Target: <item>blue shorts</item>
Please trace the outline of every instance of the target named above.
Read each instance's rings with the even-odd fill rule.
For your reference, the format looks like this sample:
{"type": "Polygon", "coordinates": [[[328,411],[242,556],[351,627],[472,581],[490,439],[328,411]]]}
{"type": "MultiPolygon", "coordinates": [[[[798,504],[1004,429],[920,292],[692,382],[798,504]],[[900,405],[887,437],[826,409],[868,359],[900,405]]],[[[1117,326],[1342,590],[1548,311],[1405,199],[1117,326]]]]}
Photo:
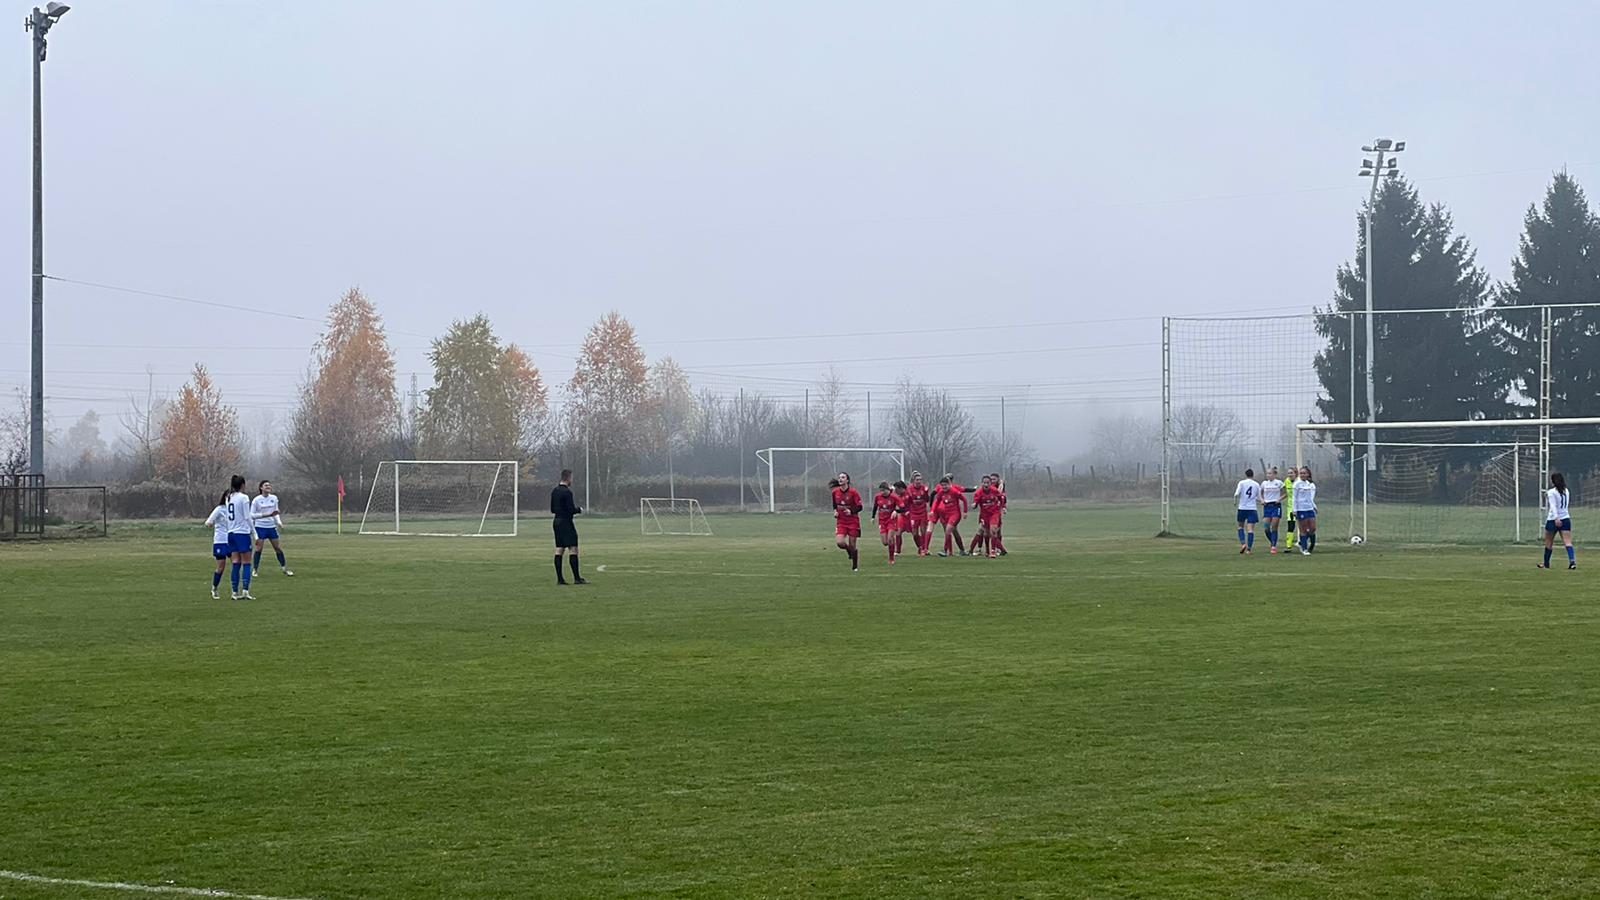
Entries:
{"type": "Polygon", "coordinates": [[[1258,514],[1256,510],[1252,509],[1241,509],[1237,511],[1237,522],[1240,524],[1254,524],[1258,522],[1258,514]]]}
{"type": "Polygon", "coordinates": [[[229,532],[229,545],[230,553],[250,553],[252,550],[252,542],[249,533],[235,533],[229,532]]]}
{"type": "Polygon", "coordinates": [[[1299,521],[1315,520],[1316,516],[1316,510],[1304,510],[1302,511],[1297,511],[1295,515],[1299,521]]]}
{"type": "Polygon", "coordinates": [[[217,560],[224,560],[228,558],[230,554],[230,548],[228,543],[213,543],[213,557],[217,560]]]}
{"type": "Polygon", "coordinates": [[[278,530],[274,527],[261,527],[259,526],[255,528],[257,539],[274,540],[279,540],[278,530]]]}
{"type": "Polygon", "coordinates": [[[1263,508],[1262,517],[1266,519],[1277,519],[1282,518],[1282,508],[1280,503],[1272,502],[1274,503],[1265,503],[1263,508]]]}
{"type": "Polygon", "coordinates": [[[1566,518],[1561,520],[1547,520],[1545,524],[1545,530],[1550,533],[1563,532],[1568,532],[1572,531],[1571,518],[1566,518]]]}

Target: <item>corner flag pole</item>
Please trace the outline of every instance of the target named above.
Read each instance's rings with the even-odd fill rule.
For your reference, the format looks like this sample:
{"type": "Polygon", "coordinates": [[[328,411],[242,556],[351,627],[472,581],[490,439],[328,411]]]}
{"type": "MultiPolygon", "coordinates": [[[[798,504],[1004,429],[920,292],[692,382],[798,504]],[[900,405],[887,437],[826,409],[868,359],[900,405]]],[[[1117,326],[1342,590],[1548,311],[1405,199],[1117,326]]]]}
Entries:
{"type": "Polygon", "coordinates": [[[343,502],[346,492],[344,483],[341,474],[338,478],[337,485],[337,520],[336,533],[342,534],[342,510],[343,502]]]}

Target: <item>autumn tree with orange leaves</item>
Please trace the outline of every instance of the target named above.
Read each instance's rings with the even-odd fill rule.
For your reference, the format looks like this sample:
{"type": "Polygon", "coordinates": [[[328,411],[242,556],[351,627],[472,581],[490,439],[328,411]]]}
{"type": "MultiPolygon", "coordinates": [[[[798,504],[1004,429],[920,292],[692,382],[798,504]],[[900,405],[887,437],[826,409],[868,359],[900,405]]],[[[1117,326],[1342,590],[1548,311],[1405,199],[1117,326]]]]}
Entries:
{"type": "Polygon", "coordinates": [[[226,480],[240,463],[240,435],[236,411],[224,404],[204,364],[196,364],[190,379],[180,390],[161,426],[158,454],[159,473],[182,486],[191,506],[199,508],[200,500],[227,487],[226,480]]]}
{"type": "Polygon", "coordinates": [[[285,447],[292,466],[319,484],[332,485],[339,476],[351,477],[363,469],[370,471],[392,446],[400,423],[394,357],[376,306],[357,288],[352,288],[330,307],[325,330],[315,347],[308,380],[301,388],[300,404],[293,417],[285,447]]]}
{"type": "Polygon", "coordinates": [[[602,497],[610,495],[616,478],[654,433],[648,385],[649,368],[632,325],[618,313],[612,310],[592,326],[583,342],[572,379],[567,383],[567,425],[569,441],[580,447],[587,440],[590,457],[590,473],[602,497]]]}
{"type": "Polygon", "coordinates": [[[434,368],[434,386],[427,391],[427,406],[417,427],[423,456],[441,459],[513,459],[529,462],[542,438],[548,410],[548,394],[539,371],[527,354],[514,344],[502,345],[486,316],[480,314],[468,320],[455,322],[444,336],[433,341],[429,356],[434,368]]]}

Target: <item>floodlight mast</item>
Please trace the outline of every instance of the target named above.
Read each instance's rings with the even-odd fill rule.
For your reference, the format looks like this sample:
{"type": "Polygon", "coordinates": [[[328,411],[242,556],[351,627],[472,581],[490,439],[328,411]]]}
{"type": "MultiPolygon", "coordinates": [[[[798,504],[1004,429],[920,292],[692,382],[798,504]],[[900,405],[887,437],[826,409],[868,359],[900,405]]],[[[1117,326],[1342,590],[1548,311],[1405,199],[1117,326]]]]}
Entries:
{"type": "Polygon", "coordinates": [[[35,6],[25,21],[25,30],[31,32],[33,56],[33,139],[32,230],[32,317],[29,458],[29,471],[42,480],[44,471],[43,303],[42,153],[41,65],[48,54],[46,36],[53,25],[70,9],[69,5],[51,0],[42,11],[35,6]]]}
{"type": "MultiPolygon", "coordinates": [[[[1365,319],[1366,352],[1365,380],[1367,407],[1366,421],[1370,425],[1376,421],[1375,410],[1373,264],[1373,222],[1380,179],[1398,176],[1398,160],[1388,155],[1404,151],[1406,142],[1381,138],[1362,148],[1363,153],[1376,154],[1376,161],[1363,159],[1359,177],[1371,177],[1372,183],[1368,209],[1365,216],[1365,319]]],[[[1376,435],[1374,429],[1368,428],[1368,445],[1366,457],[1366,467],[1368,471],[1376,470],[1376,435]]]]}

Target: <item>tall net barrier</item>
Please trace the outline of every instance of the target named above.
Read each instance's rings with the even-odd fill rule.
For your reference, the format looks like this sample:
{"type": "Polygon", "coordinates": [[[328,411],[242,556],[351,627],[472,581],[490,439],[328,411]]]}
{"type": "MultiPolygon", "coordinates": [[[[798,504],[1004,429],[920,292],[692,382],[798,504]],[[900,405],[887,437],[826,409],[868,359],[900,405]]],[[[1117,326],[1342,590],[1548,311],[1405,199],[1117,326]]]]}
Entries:
{"type": "MultiPolygon", "coordinates": [[[[757,452],[758,471],[753,483],[760,507],[772,512],[815,512],[832,513],[829,482],[841,472],[849,475],[853,484],[866,500],[882,481],[910,480],[911,470],[904,468],[904,451],[897,448],[769,448],[757,452]]],[[[926,481],[937,481],[938,475],[924,474],[926,481]]]]}
{"type": "Polygon", "coordinates": [[[362,534],[485,537],[505,537],[517,535],[519,464],[515,461],[385,461],[377,467],[358,531],[362,534]]]}
{"type": "MultiPolygon", "coordinates": [[[[1175,535],[1196,536],[1229,532],[1233,519],[1232,490],[1248,468],[1261,480],[1274,464],[1284,473],[1296,460],[1297,424],[1313,420],[1321,386],[1314,362],[1325,341],[1318,331],[1319,319],[1325,328],[1348,329],[1348,316],[1294,316],[1165,320],[1163,337],[1165,389],[1163,417],[1164,494],[1162,530],[1175,535]]],[[[1308,463],[1325,469],[1319,480],[1322,502],[1349,501],[1347,468],[1319,442],[1308,463]]]]}
{"type": "Polygon", "coordinates": [[[1253,318],[1164,319],[1161,532],[1192,537],[1232,532],[1232,487],[1248,468],[1261,480],[1272,466],[1310,465],[1317,478],[1320,527],[1326,535],[1407,542],[1497,542],[1537,537],[1542,523],[1541,503],[1549,471],[1563,472],[1576,502],[1589,478],[1600,472],[1600,431],[1586,420],[1600,415],[1600,332],[1591,327],[1600,307],[1577,305],[1375,311],[1372,315],[1372,376],[1368,384],[1368,315],[1361,311],[1253,318]],[[1299,425],[1344,425],[1298,439],[1299,425]]]}

